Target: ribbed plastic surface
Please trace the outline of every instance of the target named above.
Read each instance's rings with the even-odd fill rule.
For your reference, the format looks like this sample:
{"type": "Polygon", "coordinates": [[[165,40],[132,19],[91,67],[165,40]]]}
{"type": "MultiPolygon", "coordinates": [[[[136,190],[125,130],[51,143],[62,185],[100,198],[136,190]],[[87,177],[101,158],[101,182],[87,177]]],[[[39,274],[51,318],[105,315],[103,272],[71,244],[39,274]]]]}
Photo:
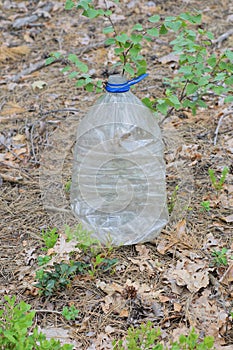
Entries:
{"type": "MultiPolygon", "coordinates": [[[[131,92],[127,91],[123,93],[107,93],[99,99],[79,125],[77,135],[77,140],[75,149],[71,191],[71,206],[75,214],[87,229],[93,232],[93,235],[105,244],[109,241],[114,245],[126,245],[153,240],[157,236],[168,221],[168,215],[166,203],[165,166],[163,158],[163,144],[160,129],[151,111],[131,92]]],[[[112,76],[109,81],[114,84],[122,83],[126,81],[120,76],[112,76]]]]}

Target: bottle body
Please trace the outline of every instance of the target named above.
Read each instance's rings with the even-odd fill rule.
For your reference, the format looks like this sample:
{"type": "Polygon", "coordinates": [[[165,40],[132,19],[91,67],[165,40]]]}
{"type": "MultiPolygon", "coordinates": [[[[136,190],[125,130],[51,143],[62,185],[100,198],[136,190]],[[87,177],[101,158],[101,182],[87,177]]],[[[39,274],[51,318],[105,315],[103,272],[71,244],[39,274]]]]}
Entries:
{"type": "Polygon", "coordinates": [[[139,99],[129,91],[121,94],[108,93],[99,100],[81,122],[78,128],[77,141],[74,154],[74,162],[71,191],[71,205],[73,211],[83,224],[100,242],[105,243],[109,241],[114,245],[134,244],[153,240],[160,232],[168,220],[166,200],[165,165],[163,158],[163,144],[159,127],[153,115],[148,108],[143,105],[139,99]]]}

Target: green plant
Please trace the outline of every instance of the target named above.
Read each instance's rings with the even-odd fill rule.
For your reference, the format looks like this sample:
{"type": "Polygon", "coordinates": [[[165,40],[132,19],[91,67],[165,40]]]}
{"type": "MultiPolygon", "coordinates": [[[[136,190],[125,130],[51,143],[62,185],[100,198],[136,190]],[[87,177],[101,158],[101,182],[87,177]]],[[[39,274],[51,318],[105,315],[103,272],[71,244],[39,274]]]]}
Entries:
{"type": "Polygon", "coordinates": [[[47,249],[53,248],[56,243],[58,239],[58,237],[57,228],[52,228],[54,229],[49,229],[45,231],[43,229],[42,232],[42,238],[46,247],[44,250],[49,250],[47,249]]]}
{"type": "MultiPolygon", "coordinates": [[[[233,52],[227,49],[220,54],[211,54],[209,49],[214,38],[212,33],[201,28],[201,13],[196,13],[192,14],[188,13],[181,13],[178,17],[170,16],[163,19],[158,15],[150,16],[144,24],[138,23],[125,31],[121,31],[113,22],[111,17],[112,11],[108,9],[107,2],[105,2],[105,8],[95,8],[95,2],[91,0],[67,0],[65,7],[68,10],[77,10],[84,16],[93,21],[96,17],[101,17],[110,23],[102,29],[106,37],[105,45],[113,48],[116,60],[115,68],[120,69],[122,74],[126,74],[131,77],[145,73],[147,69],[147,63],[143,53],[148,41],[153,41],[155,37],[164,36],[168,34],[175,38],[168,43],[172,48],[172,52],[178,55],[178,68],[175,75],[172,79],[168,78],[164,79],[164,95],[157,98],[148,98],[143,99],[144,103],[155,111],[160,112],[166,117],[170,115],[175,108],[177,110],[190,108],[195,115],[197,107],[208,107],[203,98],[207,95],[224,95],[226,103],[233,101],[233,83],[233,52]]],[[[47,64],[60,61],[66,64],[63,70],[63,73],[69,72],[69,78],[76,78],[76,87],[83,87],[88,91],[102,92],[102,81],[93,79],[86,64],[81,61],[75,54],[71,53],[65,59],[60,53],[54,52],[46,61],[47,64]]],[[[117,5],[120,6],[119,0],[117,5]]]]}
{"type": "Polygon", "coordinates": [[[51,259],[53,257],[46,255],[44,256],[38,256],[37,260],[38,262],[38,266],[42,266],[47,264],[51,259]]]}
{"type": "Polygon", "coordinates": [[[177,200],[177,196],[179,188],[178,184],[177,186],[176,184],[175,188],[172,193],[170,198],[168,202],[168,210],[169,214],[171,214],[175,206],[177,200]]]}
{"type": "Polygon", "coordinates": [[[221,173],[221,178],[220,176],[219,182],[217,179],[215,175],[215,173],[213,169],[209,169],[208,171],[209,175],[212,185],[213,186],[215,190],[220,191],[223,187],[224,184],[227,176],[229,172],[229,168],[228,167],[224,167],[221,173]]]}
{"type": "Polygon", "coordinates": [[[99,254],[93,258],[92,257],[91,267],[88,271],[91,276],[93,276],[95,275],[97,271],[101,271],[106,272],[108,271],[116,265],[118,261],[115,257],[115,259],[106,258],[106,255],[102,253],[99,254]]]}
{"type": "Polygon", "coordinates": [[[143,350],[141,349],[150,350],[148,349],[155,350],[204,350],[213,349],[214,343],[214,338],[210,336],[203,337],[205,338],[201,342],[198,335],[193,328],[187,336],[183,335],[180,336],[178,342],[172,342],[168,347],[163,345],[160,341],[160,330],[153,327],[153,325],[150,321],[146,324],[142,324],[139,328],[130,327],[128,330],[125,342],[123,340],[115,341],[113,343],[113,349],[116,350],[143,350]]]}
{"type": "Polygon", "coordinates": [[[71,180],[68,180],[65,184],[65,192],[68,193],[70,192],[71,184],[71,180]]]}
{"type": "Polygon", "coordinates": [[[174,342],[171,346],[171,350],[204,350],[213,349],[214,345],[214,338],[211,336],[205,336],[203,340],[204,341],[200,341],[198,335],[193,328],[190,333],[186,336],[185,335],[181,335],[178,342],[174,342]]]}
{"type": "Polygon", "coordinates": [[[216,251],[218,250],[213,250],[212,255],[214,257],[213,262],[215,265],[220,266],[222,265],[227,266],[228,264],[227,257],[226,252],[227,254],[227,248],[223,247],[222,250],[216,251]]]}
{"type": "Polygon", "coordinates": [[[46,296],[50,296],[58,290],[62,290],[71,284],[71,282],[75,275],[79,273],[80,274],[86,273],[89,265],[83,262],[75,262],[71,264],[63,263],[55,263],[51,268],[51,270],[46,271],[41,269],[36,272],[36,279],[39,281],[34,285],[40,289],[41,293],[46,296]]]}
{"type": "Polygon", "coordinates": [[[206,211],[206,212],[210,211],[210,201],[203,201],[200,203],[202,211],[206,211]]]}
{"type": "Polygon", "coordinates": [[[161,333],[159,329],[154,328],[151,322],[149,321],[145,324],[141,324],[139,328],[130,327],[127,332],[126,341],[126,343],[127,344],[123,345],[123,340],[115,341],[113,343],[113,349],[116,350],[138,350],[147,349],[162,350],[163,346],[162,345],[158,343],[159,339],[161,333]]]}
{"type": "Polygon", "coordinates": [[[73,239],[77,241],[77,247],[83,251],[85,253],[89,250],[94,253],[99,250],[100,250],[101,247],[99,241],[91,236],[91,232],[87,231],[88,230],[83,229],[82,224],[80,223],[72,229],[72,228],[67,225],[65,227],[65,234],[67,238],[67,242],[73,239]]]}
{"type": "Polygon", "coordinates": [[[38,329],[36,326],[32,331],[33,324],[33,320],[35,316],[35,311],[30,311],[31,306],[23,301],[17,304],[16,303],[16,296],[5,296],[3,301],[0,302],[1,306],[0,315],[0,349],[7,350],[48,350],[46,349],[55,350],[69,350],[73,349],[73,346],[69,344],[61,345],[60,341],[53,339],[47,340],[44,334],[38,331],[38,329]]]}
{"type": "Polygon", "coordinates": [[[74,307],[76,306],[72,305],[70,307],[64,306],[66,307],[63,307],[62,313],[63,317],[67,320],[75,320],[77,317],[79,313],[79,310],[74,307]]]}

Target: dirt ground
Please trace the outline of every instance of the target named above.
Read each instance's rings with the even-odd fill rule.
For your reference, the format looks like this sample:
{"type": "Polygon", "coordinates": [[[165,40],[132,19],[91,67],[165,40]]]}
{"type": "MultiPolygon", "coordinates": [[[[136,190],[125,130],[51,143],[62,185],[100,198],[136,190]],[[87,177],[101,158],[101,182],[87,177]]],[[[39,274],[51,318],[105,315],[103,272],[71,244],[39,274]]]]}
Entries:
{"type": "MultiPolygon", "coordinates": [[[[73,150],[77,125],[88,109],[96,100],[96,95],[74,87],[74,81],[61,73],[61,64],[45,66],[44,62],[50,52],[76,53],[81,60],[88,63],[94,78],[105,80],[111,71],[112,54],[104,45],[103,24],[99,18],[91,21],[75,12],[64,11],[64,1],[17,1],[1,0],[0,5],[0,149],[0,236],[1,240],[0,261],[0,296],[16,294],[18,300],[24,300],[37,310],[35,324],[41,327],[45,333],[74,344],[76,349],[111,349],[111,340],[125,337],[129,325],[137,326],[149,320],[162,330],[162,339],[165,343],[194,327],[201,336],[213,335],[218,349],[233,349],[233,321],[230,313],[233,309],[233,265],[231,261],[233,254],[233,127],[232,105],[224,105],[221,98],[213,98],[206,110],[199,110],[195,117],[188,111],[174,113],[162,126],[166,150],[168,200],[172,196],[175,186],[179,186],[175,205],[169,223],[155,241],[141,245],[122,247],[113,250],[110,257],[119,259],[113,274],[100,271],[93,277],[87,275],[73,280],[70,287],[49,297],[40,296],[35,286],[35,272],[39,269],[36,258],[42,254],[41,231],[57,226],[59,234],[64,234],[64,224],[73,225],[77,222],[70,213],[69,197],[64,186],[71,177],[73,150]],[[208,173],[209,167],[214,170],[218,178],[224,166],[228,166],[230,170],[222,190],[217,194],[212,187],[208,173]],[[74,305],[80,312],[76,321],[66,321],[59,313],[66,305],[74,305]],[[219,266],[213,263],[213,250],[220,251],[227,247],[227,264],[219,266]],[[204,211],[201,206],[202,201],[210,201],[210,211],[204,211]],[[35,16],[31,22],[24,23],[17,19],[35,16]],[[136,292],[136,296],[129,293],[129,287],[136,292]]],[[[233,34],[221,40],[220,36],[233,28],[233,4],[226,0],[129,1],[123,0],[114,16],[115,24],[126,30],[128,26],[142,21],[149,15],[173,16],[186,11],[200,10],[203,15],[203,26],[213,32],[217,40],[210,49],[217,52],[233,46],[233,34]]],[[[171,52],[168,42],[157,39],[152,45],[145,48],[149,77],[138,85],[134,91],[138,97],[157,96],[163,92],[162,78],[173,74],[175,62],[162,63],[158,60],[171,52]]]]}

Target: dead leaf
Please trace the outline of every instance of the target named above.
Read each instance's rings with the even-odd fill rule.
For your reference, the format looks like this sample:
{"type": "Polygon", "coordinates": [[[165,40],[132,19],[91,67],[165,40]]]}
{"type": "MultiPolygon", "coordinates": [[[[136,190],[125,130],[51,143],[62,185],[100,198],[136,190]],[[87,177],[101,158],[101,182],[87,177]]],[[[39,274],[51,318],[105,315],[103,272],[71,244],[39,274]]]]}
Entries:
{"type": "Polygon", "coordinates": [[[220,280],[220,282],[226,285],[229,285],[229,283],[233,282],[233,262],[228,268],[220,280]]]}
{"type": "Polygon", "coordinates": [[[0,46],[0,62],[4,62],[6,60],[16,60],[21,59],[22,56],[27,55],[30,51],[29,47],[25,46],[12,47],[8,47],[4,45],[2,46],[0,46]]]}
{"type": "Polygon", "coordinates": [[[122,309],[119,315],[119,316],[123,318],[127,318],[129,315],[129,310],[127,309],[122,309]]]}
{"type": "Polygon", "coordinates": [[[4,116],[9,115],[24,113],[26,110],[18,104],[13,102],[10,102],[6,103],[3,107],[2,112],[1,110],[0,115],[4,116]]]}
{"type": "Polygon", "coordinates": [[[182,310],[182,305],[178,303],[175,303],[174,301],[173,308],[174,306],[174,311],[179,312],[182,310]]]}
{"type": "Polygon", "coordinates": [[[228,314],[216,304],[215,300],[210,300],[211,292],[208,288],[202,292],[200,297],[192,301],[189,307],[189,311],[193,318],[194,323],[193,326],[200,329],[207,334],[214,337],[216,342],[224,344],[225,340],[220,336],[220,331],[223,326],[227,322],[228,314]]]}
{"type": "Polygon", "coordinates": [[[230,215],[226,217],[222,217],[221,219],[226,222],[228,223],[232,223],[233,221],[233,214],[230,215]]]}
{"type": "Polygon", "coordinates": [[[158,60],[161,64],[165,64],[173,62],[179,62],[179,55],[173,53],[169,53],[169,54],[163,56],[159,58],[158,59],[158,60]]]}
{"type": "Polygon", "coordinates": [[[17,183],[23,180],[23,177],[19,176],[13,176],[8,174],[2,173],[0,173],[0,177],[4,180],[8,182],[17,183]]]}
{"type": "Polygon", "coordinates": [[[106,293],[111,295],[112,294],[116,292],[121,293],[122,293],[123,289],[125,288],[119,284],[115,283],[116,282],[110,283],[108,283],[108,284],[103,281],[97,280],[96,283],[97,288],[99,288],[105,292],[106,293]]]}
{"type": "Polygon", "coordinates": [[[32,88],[35,92],[36,89],[40,89],[40,90],[44,88],[47,84],[45,81],[38,80],[40,81],[34,81],[36,82],[32,83],[32,88]]]}
{"type": "Polygon", "coordinates": [[[215,239],[212,233],[208,233],[206,236],[203,246],[203,249],[207,249],[209,247],[217,246],[219,244],[218,240],[215,239]]]}
{"type": "Polygon", "coordinates": [[[166,296],[162,295],[159,295],[159,298],[160,302],[165,303],[170,301],[170,298],[166,296]]]}
{"type": "Polygon", "coordinates": [[[81,253],[81,250],[77,247],[77,241],[73,240],[69,241],[66,241],[66,239],[65,235],[61,235],[56,243],[53,248],[49,249],[48,251],[48,255],[54,255],[47,265],[48,266],[52,266],[55,262],[59,262],[63,260],[69,261],[70,257],[69,254],[73,252],[80,253],[81,253]]]}
{"type": "Polygon", "coordinates": [[[105,328],[105,333],[107,334],[111,334],[115,332],[115,329],[109,325],[108,324],[105,328]]]}
{"type": "Polygon", "coordinates": [[[182,259],[184,260],[178,262],[176,268],[173,272],[172,274],[175,278],[176,282],[179,286],[186,286],[189,291],[192,292],[196,292],[202,288],[206,287],[209,283],[209,279],[207,266],[205,261],[200,261],[199,263],[195,263],[191,261],[188,259],[182,259]]]}
{"type": "Polygon", "coordinates": [[[18,134],[14,136],[13,135],[12,140],[15,142],[21,144],[22,142],[22,145],[25,141],[26,140],[25,135],[21,134],[18,134]]]}

